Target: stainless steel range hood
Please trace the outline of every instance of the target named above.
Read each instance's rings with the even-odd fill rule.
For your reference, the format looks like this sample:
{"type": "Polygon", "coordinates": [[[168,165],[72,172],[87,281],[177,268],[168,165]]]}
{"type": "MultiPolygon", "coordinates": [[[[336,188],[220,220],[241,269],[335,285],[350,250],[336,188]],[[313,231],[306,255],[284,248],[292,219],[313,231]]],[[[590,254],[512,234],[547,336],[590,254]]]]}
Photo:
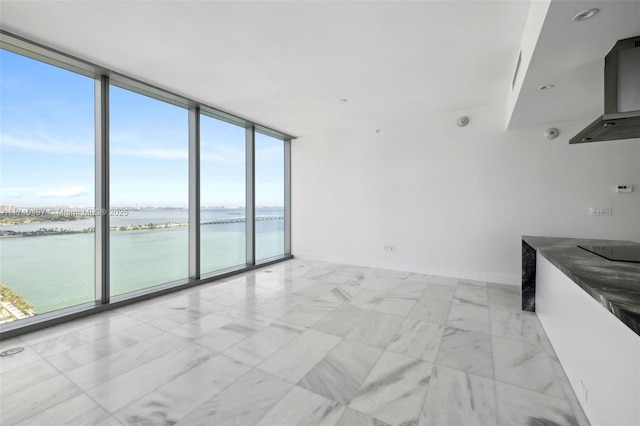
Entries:
{"type": "Polygon", "coordinates": [[[604,73],[604,92],[605,102],[603,115],[571,139],[570,144],[634,138],[640,138],[640,36],[618,41],[605,58],[604,73]]]}

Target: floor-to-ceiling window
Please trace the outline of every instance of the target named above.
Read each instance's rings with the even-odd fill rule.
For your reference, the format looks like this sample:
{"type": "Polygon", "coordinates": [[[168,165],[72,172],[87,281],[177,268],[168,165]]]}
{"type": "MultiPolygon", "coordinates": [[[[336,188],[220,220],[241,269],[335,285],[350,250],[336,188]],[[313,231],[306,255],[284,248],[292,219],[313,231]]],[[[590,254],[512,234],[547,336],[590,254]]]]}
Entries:
{"type": "Polygon", "coordinates": [[[246,128],[201,114],[200,123],[200,189],[201,211],[200,221],[201,225],[201,272],[206,273],[226,268],[246,264],[246,186],[245,182],[246,170],[246,128]]]}
{"type": "Polygon", "coordinates": [[[233,271],[245,270],[268,261],[285,259],[290,255],[289,196],[289,136],[197,102],[32,43],[0,31],[0,339],[72,317],[185,286],[192,286],[233,271]],[[14,321],[34,317],[29,321],[14,321]]]}
{"type": "Polygon", "coordinates": [[[94,300],[94,108],[94,79],[46,64],[6,50],[0,50],[0,322],[6,322],[48,312],[94,300]]]}
{"type": "Polygon", "coordinates": [[[285,254],[284,202],[285,193],[284,188],[285,168],[284,141],[261,133],[255,132],[255,239],[256,261],[285,254]]]}
{"type": "Polygon", "coordinates": [[[116,295],[188,277],[188,110],[171,104],[111,85],[110,90],[110,203],[114,212],[124,212],[110,216],[110,274],[111,294],[116,295]]]}

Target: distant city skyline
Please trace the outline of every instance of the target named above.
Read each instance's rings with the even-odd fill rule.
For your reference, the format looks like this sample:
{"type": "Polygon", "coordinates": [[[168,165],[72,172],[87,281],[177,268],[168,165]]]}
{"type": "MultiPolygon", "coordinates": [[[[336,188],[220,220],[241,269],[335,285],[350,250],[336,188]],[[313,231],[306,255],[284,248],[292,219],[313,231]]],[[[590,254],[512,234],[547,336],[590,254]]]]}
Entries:
{"type": "MultiPolygon", "coordinates": [[[[11,204],[0,204],[0,214],[5,211],[18,210],[57,210],[64,211],[65,209],[70,210],[75,210],[88,209],[95,210],[93,206],[89,205],[74,205],[56,206],[50,205],[30,206],[26,206],[11,204]]],[[[150,205],[111,205],[109,209],[123,209],[142,210],[165,209],[188,209],[188,206],[172,206],[150,205]]],[[[246,205],[201,205],[200,209],[225,209],[229,210],[240,209],[245,209],[246,205]]],[[[255,205],[256,209],[279,208],[284,208],[284,205],[278,204],[273,205],[255,205]]]]}
{"type": "MultiPolygon", "coordinates": [[[[38,62],[4,50],[0,51],[0,204],[24,207],[90,207],[94,204],[94,80],[71,72],[38,62]]],[[[185,207],[188,203],[188,113],[185,109],[112,86],[110,90],[110,200],[113,207],[136,206],[185,207]]],[[[203,116],[201,122],[201,205],[240,206],[245,204],[245,157],[244,128],[203,116]]],[[[256,206],[280,206],[284,205],[283,180],[283,152],[282,141],[256,133],[256,206]]]]}

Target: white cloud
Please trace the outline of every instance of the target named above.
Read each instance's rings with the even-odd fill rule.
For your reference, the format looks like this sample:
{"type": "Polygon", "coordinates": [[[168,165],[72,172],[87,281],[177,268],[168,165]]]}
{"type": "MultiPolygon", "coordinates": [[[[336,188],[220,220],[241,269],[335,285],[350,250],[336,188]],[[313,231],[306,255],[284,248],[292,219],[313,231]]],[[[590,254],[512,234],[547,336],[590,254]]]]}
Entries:
{"type": "Polygon", "coordinates": [[[143,148],[139,149],[121,148],[116,148],[111,150],[112,154],[130,156],[152,159],[172,160],[177,159],[188,159],[188,150],[172,149],[155,149],[143,148]]]}
{"type": "Polygon", "coordinates": [[[186,143],[186,135],[183,149],[175,148],[176,143],[172,141],[170,136],[166,135],[140,137],[139,133],[126,131],[115,131],[110,134],[110,153],[113,155],[135,157],[147,159],[166,160],[184,160],[188,159],[188,147],[186,143]],[[148,142],[153,139],[153,143],[148,142]]]}
{"type": "MultiPolygon", "coordinates": [[[[24,150],[41,152],[60,153],[87,155],[94,155],[94,143],[93,138],[83,145],[79,144],[60,142],[45,135],[41,135],[36,138],[22,138],[4,134],[0,134],[0,140],[3,146],[24,150]]],[[[115,155],[120,155],[145,158],[169,160],[178,159],[188,159],[188,150],[172,149],[150,148],[143,147],[138,149],[134,148],[112,148],[111,153],[115,155]]]]}
{"type": "Polygon", "coordinates": [[[0,134],[0,140],[3,146],[26,150],[33,151],[59,153],[67,153],[85,155],[93,155],[93,139],[83,145],[79,144],[67,143],[57,141],[45,136],[39,137],[38,139],[14,137],[6,134],[0,134]]]}
{"type": "MultiPolygon", "coordinates": [[[[94,143],[92,139],[82,143],[62,142],[43,134],[33,137],[16,137],[6,134],[0,134],[0,141],[3,146],[24,150],[41,152],[74,154],[94,156],[94,143]]],[[[188,160],[188,149],[161,148],[142,143],[133,135],[111,135],[111,154],[133,157],[162,160],[188,160]],[[126,143],[126,147],[120,146],[126,143]],[[138,148],[129,148],[133,146],[138,148]]],[[[201,160],[219,163],[242,164],[245,160],[244,146],[234,147],[216,143],[214,146],[202,147],[201,160]]],[[[276,147],[265,147],[257,150],[261,161],[270,161],[282,158],[282,148],[276,147]]]]}
{"type": "Polygon", "coordinates": [[[57,198],[74,197],[88,193],[87,188],[81,185],[75,185],[75,186],[64,188],[57,190],[50,190],[41,192],[37,194],[38,197],[47,198],[57,198]]]}
{"type": "Polygon", "coordinates": [[[240,148],[217,144],[213,146],[205,147],[208,144],[202,144],[201,153],[201,161],[210,161],[218,163],[243,164],[245,161],[245,157],[246,157],[243,144],[240,148]]]}
{"type": "Polygon", "coordinates": [[[0,193],[2,197],[0,200],[0,204],[4,204],[7,199],[21,198],[28,195],[32,191],[32,187],[3,187],[0,193]]]}

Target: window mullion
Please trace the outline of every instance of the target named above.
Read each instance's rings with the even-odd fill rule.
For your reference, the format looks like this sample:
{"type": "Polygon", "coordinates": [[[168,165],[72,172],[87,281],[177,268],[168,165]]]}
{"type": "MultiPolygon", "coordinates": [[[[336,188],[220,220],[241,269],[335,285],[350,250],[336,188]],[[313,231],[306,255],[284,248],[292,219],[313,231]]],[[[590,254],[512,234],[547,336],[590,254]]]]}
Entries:
{"type": "Polygon", "coordinates": [[[200,199],[200,107],[192,107],[189,111],[189,278],[195,280],[200,279],[201,270],[200,243],[200,216],[201,212],[200,199]]]}
{"type": "Polygon", "coordinates": [[[96,300],[104,304],[109,303],[110,299],[109,251],[110,247],[109,241],[110,221],[109,211],[110,205],[109,194],[109,76],[102,76],[95,80],[95,276],[96,300]]]}
{"type": "Polygon", "coordinates": [[[284,142],[284,255],[291,255],[292,251],[291,244],[291,140],[287,138],[284,142]]]}
{"type": "Polygon", "coordinates": [[[246,263],[249,265],[255,265],[256,260],[255,241],[255,126],[250,126],[246,128],[246,263]]]}

